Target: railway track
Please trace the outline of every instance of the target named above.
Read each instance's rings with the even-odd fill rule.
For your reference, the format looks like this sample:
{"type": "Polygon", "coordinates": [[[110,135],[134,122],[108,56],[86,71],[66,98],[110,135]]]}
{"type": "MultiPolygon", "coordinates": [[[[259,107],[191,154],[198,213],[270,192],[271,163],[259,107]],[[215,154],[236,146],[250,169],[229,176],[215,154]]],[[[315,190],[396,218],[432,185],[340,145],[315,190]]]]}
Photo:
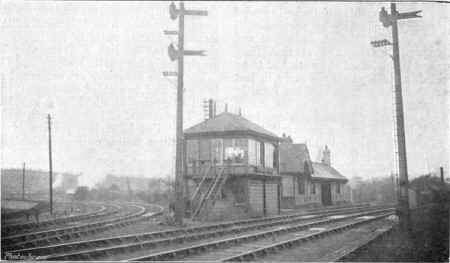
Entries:
{"type": "MultiPolygon", "coordinates": [[[[326,212],[339,211],[343,209],[360,208],[378,206],[376,205],[372,205],[369,203],[360,203],[358,204],[348,205],[336,206],[329,208],[325,207],[313,208],[306,210],[308,213],[321,212],[326,212]]],[[[388,204],[383,204],[386,206],[392,206],[394,205],[388,204]]]]}
{"type": "MultiPolygon", "coordinates": [[[[61,202],[55,201],[53,209],[53,214],[50,214],[50,211],[40,211],[39,216],[40,222],[54,220],[56,215],[60,218],[63,217],[68,217],[66,213],[67,213],[67,208],[71,207],[75,209],[74,215],[86,214],[92,212],[101,208],[101,204],[90,202],[89,203],[85,202],[61,202]]],[[[33,220],[34,218],[33,213],[28,213],[32,220],[26,217],[26,213],[21,213],[19,212],[17,216],[13,217],[9,217],[6,215],[2,219],[2,226],[18,225],[23,224],[34,223],[33,220]]],[[[33,200],[39,202],[43,202],[44,204],[48,200],[33,200]]]]}
{"type": "Polygon", "coordinates": [[[252,233],[228,237],[217,240],[209,240],[205,242],[184,246],[180,246],[171,250],[158,251],[151,254],[125,259],[128,261],[160,261],[175,260],[198,261],[229,261],[253,259],[257,256],[261,256],[262,251],[273,251],[272,246],[276,249],[293,244],[302,238],[309,240],[347,229],[358,225],[391,215],[394,211],[391,209],[381,209],[376,211],[357,213],[341,217],[334,217],[325,219],[321,219],[302,224],[291,224],[284,226],[261,231],[256,231],[252,233]]]}
{"type": "Polygon", "coordinates": [[[282,250],[289,249],[295,246],[298,246],[302,244],[320,239],[335,234],[343,232],[361,225],[370,223],[374,221],[382,219],[393,214],[395,212],[386,212],[384,213],[376,214],[376,216],[355,218],[353,220],[349,220],[341,224],[337,224],[328,228],[317,229],[314,231],[306,231],[305,233],[298,236],[292,235],[288,235],[280,241],[271,243],[267,242],[267,238],[258,248],[248,250],[240,253],[236,253],[233,250],[227,251],[229,255],[220,254],[216,261],[226,262],[254,261],[263,258],[269,254],[274,254],[278,253],[282,250]]]}
{"type": "MultiPolygon", "coordinates": [[[[353,213],[372,213],[381,209],[386,209],[386,207],[371,207],[363,206],[361,207],[343,208],[311,213],[307,214],[301,213],[255,219],[234,221],[197,227],[183,228],[173,230],[153,232],[135,235],[124,235],[111,238],[106,238],[75,242],[10,251],[9,252],[13,254],[20,254],[40,256],[48,260],[85,260],[102,259],[145,249],[158,249],[181,244],[188,242],[194,242],[207,239],[213,239],[227,235],[236,235],[248,232],[262,231],[260,229],[277,228],[286,225],[298,224],[302,222],[317,223],[323,223],[323,218],[331,215],[335,215],[353,213]]],[[[328,220],[339,221],[340,217],[328,219],[328,220]]]]}
{"type": "MultiPolygon", "coordinates": [[[[148,208],[134,204],[127,204],[127,206],[122,206],[121,208],[122,212],[94,222],[86,223],[80,223],[70,226],[56,229],[34,232],[17,235],[9,236],[2,238],[2,242],[4,245],[2,248],[2,252],[13,250],[29,248],[54,244],[61,243],[76,239],[84,238],[90,235],[116,228],[126,226],[148,217],[148,208]]],[[[151,216],[162,212],[162,211],[155,213],[151,213],[151,216]]]]}
{"type": "Polygon", "coordinates": [[[28,232],[35,232],[39,230],[43,230],[46,228],[53,228],[75,222],[86,220],[95,220],[99,218],[108,216],[119,212],[118,206],[105,205],[101,205],[97,210],[91,212],[75,215],[37,222],[33,222],[13,224],[2,226],[2,236],[9,236],[21,234],[28,232]]]}

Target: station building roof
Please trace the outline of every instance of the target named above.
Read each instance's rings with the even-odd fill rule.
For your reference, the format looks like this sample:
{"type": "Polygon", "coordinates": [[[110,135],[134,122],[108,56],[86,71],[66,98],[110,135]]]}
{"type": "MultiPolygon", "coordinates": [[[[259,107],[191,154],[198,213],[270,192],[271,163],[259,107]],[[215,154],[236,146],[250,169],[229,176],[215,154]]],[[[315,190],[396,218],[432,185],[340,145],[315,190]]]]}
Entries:
{"type": "Polygon", "coordinates": [[[320,180],[343,181],[347,182],[348,181],[346,177],[345,177],[339,172],[331,166],[328,165],[323,163],[316,162],[312,162],[313,172],[311,175],[312,180],[313,179],[320,180]]]}
{"type": "MultiPolygon", "coordinates": [[[[280,173],[302,174],[307,173],[306,169],[310,162],[310,157],[308,149],[306,144],[295,144],[287,142],[282,142],[279,147],[280,155],[280,173]]],[[[311,169],[308,170],[311,171],[311,169]]]]}
{"type": "Polygon", "coordinates": [[[235,133],[246,134],[260,136],[268,138],[274,140],[278,141],[279,137],[273,133],[254,123],[239,115],[226,112],[224,112],[211,119],[208,119],[185,130],[184,133],[187,137],[199,135],[223,135],[235,133]]]}
{"type": "Polygon", "coordinates": [[[333,167],[321,162],[311,162],[309,151],[306,144],[298,144],[287,142],[282,142],[279,147],[280,151],[280,174],[292,174],[308,176],[315,181],[333,181],[348,182],[347,178],[345,177],[333,167]]]}

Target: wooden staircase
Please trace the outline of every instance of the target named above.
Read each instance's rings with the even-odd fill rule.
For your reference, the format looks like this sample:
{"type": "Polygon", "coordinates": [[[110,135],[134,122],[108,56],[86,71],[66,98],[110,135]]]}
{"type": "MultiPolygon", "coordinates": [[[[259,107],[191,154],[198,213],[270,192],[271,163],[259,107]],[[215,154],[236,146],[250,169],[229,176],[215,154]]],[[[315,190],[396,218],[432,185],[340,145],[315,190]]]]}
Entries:
{"type": "Polygon", "coordinates": [[[209,165],[200,169],[200,174],[202,174],[203,175],[201,180],[193,194],[191,198],[192,213],[194,212],[196,207],[200,204],[201,200],[204,196],[204,192],[200,190],[205,188],[209,190],[207,177],[212,169],[213,168],[209,165]]]}
{"type": "Polygon", "coordinates": [[[193,207],[192,219],[204,218],[213,207],[228,177],[228,173],[225,173],[225,168],[223,167],[219,168],[217,172],[214,168],[215,176],[211,179],[207,180],[209,173],[213,168],[209,167],[204,174],[198,186],[193,195],[191,203],[193,207]],[[202,194],[201,188],[205,189],[202,194]]]}

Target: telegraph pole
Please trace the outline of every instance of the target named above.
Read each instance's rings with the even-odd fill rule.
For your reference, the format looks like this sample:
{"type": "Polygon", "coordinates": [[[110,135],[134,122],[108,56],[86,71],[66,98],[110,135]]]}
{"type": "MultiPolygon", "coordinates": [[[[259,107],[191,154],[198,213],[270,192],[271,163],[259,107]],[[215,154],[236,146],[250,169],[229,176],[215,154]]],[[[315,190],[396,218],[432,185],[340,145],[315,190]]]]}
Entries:
{"type": "Polygon", "coordinates": [[[50,213],[53,214],[53,198],[52,183],[53,185],[52,178],[53,174],[52,173],[52,152],[51,133],[51,117],[49,113],[47,117],[48,119],[48,132],[49,156],[49,195],[50,209],[50,213]]]}
{"type": "Polygon", "coordinates": [[[377,47],[391,45],[393,46],[393,53],[392,57],[394,66],[395,84],[395,100],[396,122],[397,148],[398,156],[399,178],[399,186],[400,190],[398,203],[399,207],[397,212],[400,220],[400,225],[403,230],[409,231],[411,226],[410,219],[408,193],[408,178],[407,167],[406,146],[405,137],[404,118],[402,94],[401,82],[400,59],[399,50],[398,27],[397,20],[422,17],[417,14],[422,11],[416,11],[403,13],[399,13],[396,9],[396,4],[392,2],[390,6],[391,12],[389,15],[383,6],[379,13],[379,19],[383,26],[386,27],[392,26],[392,43],[386,40],[378,41],[373,41],[372,46],[377,47]]]}
{"type": "Polygon", "coordinates": [[[176,133],[176,151],[175,174],[175,220],[178,225],[183,225],[184,209],[184,205],[183,190],[185,182],[183,164],[183,146],[184,142],[183,135],[183,89],[184,83],[183,79],[184,73],[184,56],[205,56],[204,51],[184,50],[184,15],[202,16],[206,16],[208,11],[192,10],[186,10],[183,2],[179,2],[179,8],[178,10],[173,2],[169,6],[170,17],[174,20],[178,18],[178,31],[163,31],[167,35],[178,35],[178,50],[171,44],[169,45],[168,52],[169,56],[172,61],[178,60],[178,72],[163,72],[163,76],[177,76],[177,90],[176,133]]]}
{"type": "Polygon", "coordinates": [[[25,200],[25,162],[23,163],[22,178],[22,200],[25,200]]]}

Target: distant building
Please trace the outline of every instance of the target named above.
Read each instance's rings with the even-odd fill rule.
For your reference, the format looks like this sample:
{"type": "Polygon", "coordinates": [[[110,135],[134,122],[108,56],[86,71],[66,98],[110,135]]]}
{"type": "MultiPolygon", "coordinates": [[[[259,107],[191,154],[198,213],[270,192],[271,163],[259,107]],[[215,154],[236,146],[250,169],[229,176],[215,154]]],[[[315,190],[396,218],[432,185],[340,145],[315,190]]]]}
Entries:
{"type": "MultiPolygon", "coordinates": [[[[29,199],[42,199],[49,195],[49,171],[33,170],[25,170],[25,197],[29,199]]],[[[1,169],[1,180],[2,198],[21,198],[22,194],[22,169],[1,169]]],[[[82,174],[61,173],[53,172],[53,189],[55,193],[60,192],[74,191],[78,186],[78,177],[82,174]]]]}
{"type": "Polygon", "coordinates": [[[302,206],[332,205],[346,202],[350,202],[351,198],[350,188],[346,184],[348,181],[344,176],[331,166],[331,153],[327,146],[323,149],[320,162],[312,162],[306,144],[295,144],[290,140],[284,140],[280,145],[280,172],[282,179],[282,206],[286,208],[292,208],[302,206]]]}
{"type": "Polygon", "coordinates": [[[55,192],[73,193],[75,192],[78,186],[78,181],[81,174],[61,173],[60,173],[56,175],[56,180],[53,185],[55,192]]]}
{"type": "Polygon", "coordinates": [[[278,158],[279,154],[278,147],[280,138],[271,132],[248,120],[240,115],[224,112],[187,129],[184,133],[186,143],[187,189],[186,197],[189,201],[191,216],[201,219],[227,219],[244,217],[248,216],[278,214],[280,206],[280,177],[278,171],[279,165],[278,158]]]}
{"type": "Polygon", "coordinates": [[[119,191],[127,192],[130,191],[133,193],[142,192],[161,192],[167,190],[168,187],[166,182],[160,178],[153,178],[132,176],[120,175],[107,174],[106,177],[97,185],[106,188],[111,188],[114,184],[116,188],[117,187],[119,191]]]}

